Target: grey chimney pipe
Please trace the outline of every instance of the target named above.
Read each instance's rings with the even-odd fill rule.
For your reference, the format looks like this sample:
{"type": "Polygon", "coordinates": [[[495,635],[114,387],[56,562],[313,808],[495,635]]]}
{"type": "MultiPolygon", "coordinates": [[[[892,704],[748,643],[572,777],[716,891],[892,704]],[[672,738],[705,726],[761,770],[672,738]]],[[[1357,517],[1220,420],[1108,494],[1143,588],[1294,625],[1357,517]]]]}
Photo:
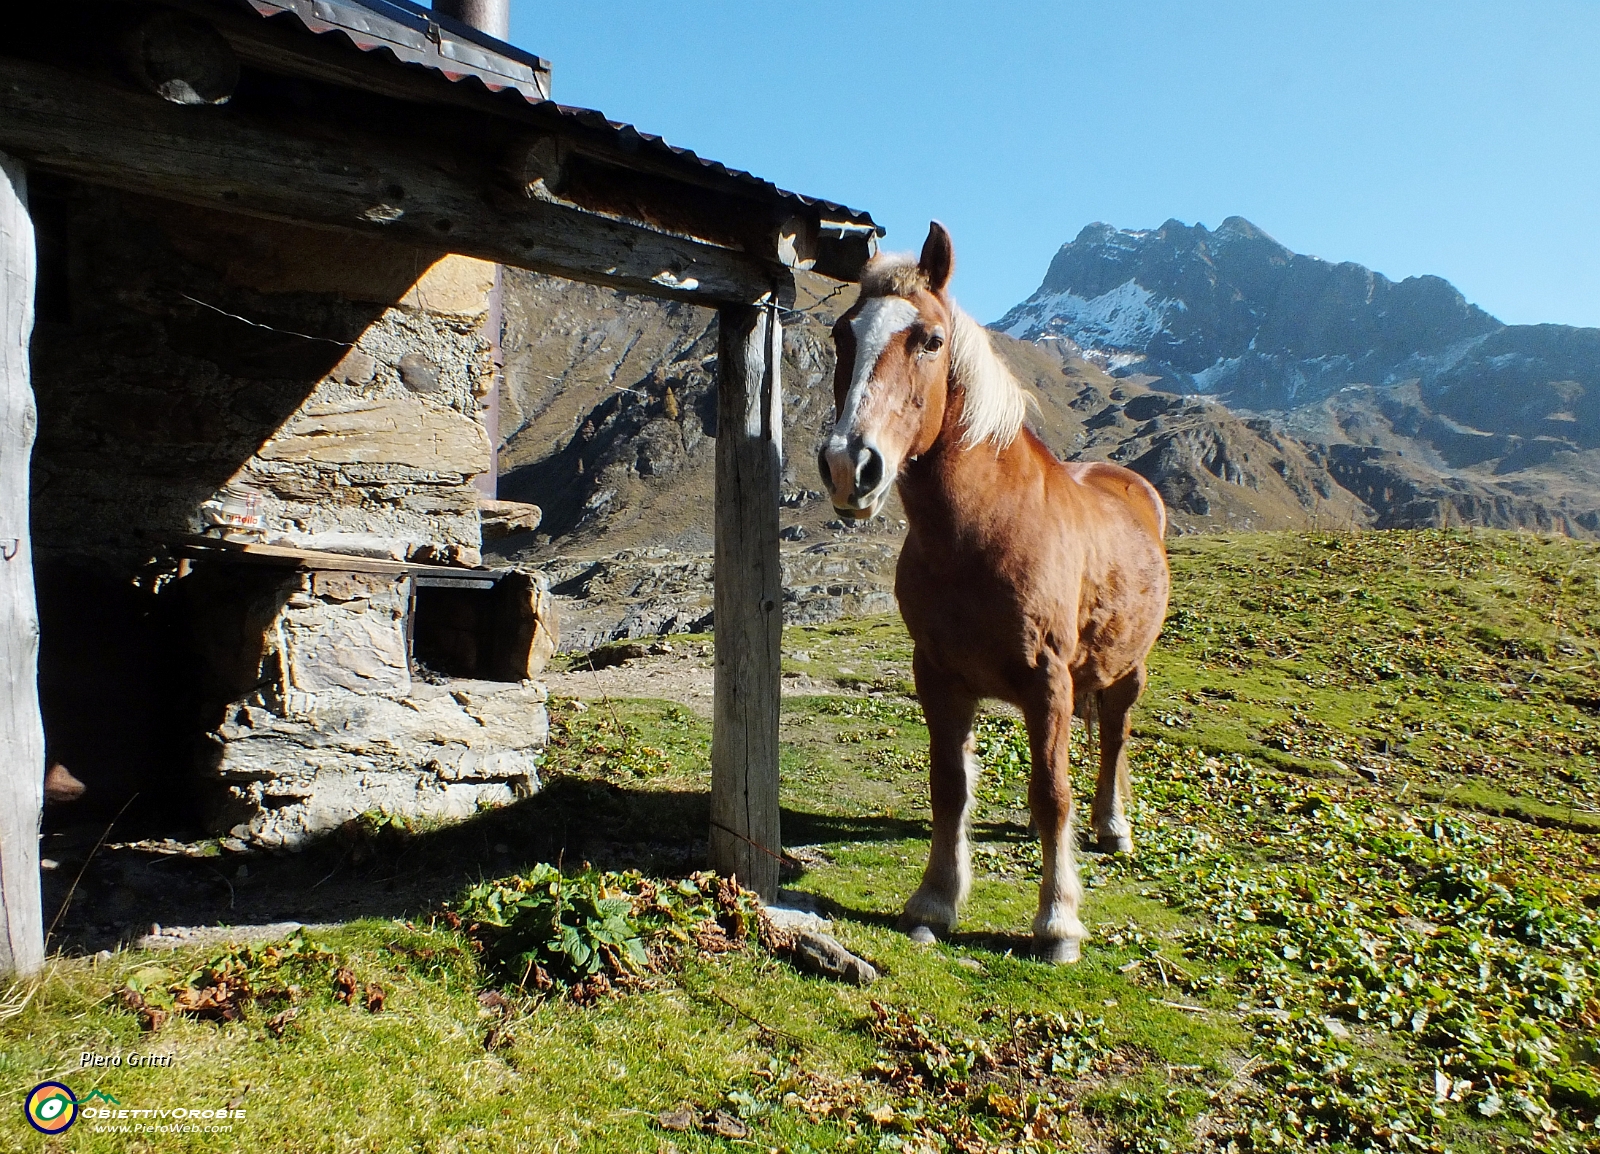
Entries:
{"type": "Polygon", "coordinates": [[[510,0],[433,0],[433,11],[454,18],[478,30],[503,41],[509,41],[510,0]]]}

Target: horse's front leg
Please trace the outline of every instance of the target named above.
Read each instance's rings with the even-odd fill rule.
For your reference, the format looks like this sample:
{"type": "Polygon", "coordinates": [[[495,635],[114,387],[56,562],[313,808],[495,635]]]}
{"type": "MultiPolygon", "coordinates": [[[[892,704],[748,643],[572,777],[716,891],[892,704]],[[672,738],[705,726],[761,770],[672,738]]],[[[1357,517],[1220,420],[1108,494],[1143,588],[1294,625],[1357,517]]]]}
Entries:
{"type": "Polygon", "coordinates": [[[970,891],[971,869],[967,835],[967,823],[977,765],[972,729],[978,701],[953,678],[936,667],[918,650],[913,663],[915,683],[930,734],[930,795],[932,814],[932,839],[929,858],[920,886],[906,904],[899,926],[916,941],[929,942],[955,928],[959,908],[970,891]]]}
{"type": "Polygon", "coordinates": [[[1025,710],[1033,762],[1029,796],[1032,817],[1041,837],[1042,875],[1038,909],[1033,925],[1036,949],[1042,958],[1057,963],[1077,962],[1080,955],[1080,941],[1088,934],[1077,915],[1083,895],[1072,851],[1073,801],[1069,757],[1073,697],[1070,679],[1064,675],[1052,682],[1040,699],[1025,710]]]}

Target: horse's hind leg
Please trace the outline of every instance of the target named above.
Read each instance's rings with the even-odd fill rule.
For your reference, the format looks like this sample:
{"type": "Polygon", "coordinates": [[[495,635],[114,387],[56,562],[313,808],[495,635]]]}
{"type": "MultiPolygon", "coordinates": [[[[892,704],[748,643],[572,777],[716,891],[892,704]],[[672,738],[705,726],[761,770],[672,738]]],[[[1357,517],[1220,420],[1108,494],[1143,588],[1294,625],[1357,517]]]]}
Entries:
{"type": "Polygon", "coordinates": [[[1127,853],[1132,851],[1131,826],[1126,816],[1126,805],[1131,799],[1131,788],[1127,757],[1127,742],[1131,728],[1131,710],[1145,688],[1147,676],[1142,664],[1100,693],[1099,707],[1100,739],[1100,764],[1092,810],[1092,820],[1099,850],[1103,853],[1127,853]]]}
{"type": "Polygon", "coordinates": [[[1029,795],[1030,807],[1041,837],[1042,873],[1039,905],[1032,929],[1038,954],[1050,961],[1064,963],[1078,961],[1081,940],[1087,933],[1077,914],[1083,897],[1072,850],[1073,801],[1069,763],[1072,692],[1070,682],[1063,678],[1045,700],[1026,710],[1033,764],[1029,795]]]}
{"type": "Polygon", "coordinates": [[[932,813],[932,838],[929,860],[919,887],[906,904],[899,926],[915,940],[928,942],[953,930],[960,907],[970,890],[971,870],[966,828],[977,764],[972,729],[978,701],[946,674],[934,668],[920,653],[914,657],[914,678],[930,734],[930,794],[932,813]]]}

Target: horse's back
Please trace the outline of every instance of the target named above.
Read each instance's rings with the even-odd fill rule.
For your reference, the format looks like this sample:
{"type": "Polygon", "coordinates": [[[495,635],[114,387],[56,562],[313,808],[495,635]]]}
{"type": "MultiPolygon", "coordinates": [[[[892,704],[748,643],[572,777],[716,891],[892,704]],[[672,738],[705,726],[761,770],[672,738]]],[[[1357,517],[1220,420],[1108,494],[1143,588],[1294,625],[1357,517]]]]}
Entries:
{"type": "Polygon", "coordinates": [[[1062,589],[1077,625],[1077,644],[1072,663],[1080,690],[1104,688],[1143,663],[1161,628],[1171,587],[1164,546],[1166,515],[1160,495],[1145,478],[1126,468],[1107,462],[1065,462],[1066,491],[1058,494],[1076,510],[1064,513],[1063,524],[1080,561],[1076,589],[1062,589]]]}
{"type": "Polygon", "coordinates": [[[1130,469],[1113,463],[1096,461],[1067,463],[1063,466],[1069,476],[1079,484],[1107,495],[1128,508],[1137,520],[1158,543],[1164,540],[1166,525],[1166,511],[1160,494],[1144,477],[1130,469]]]}

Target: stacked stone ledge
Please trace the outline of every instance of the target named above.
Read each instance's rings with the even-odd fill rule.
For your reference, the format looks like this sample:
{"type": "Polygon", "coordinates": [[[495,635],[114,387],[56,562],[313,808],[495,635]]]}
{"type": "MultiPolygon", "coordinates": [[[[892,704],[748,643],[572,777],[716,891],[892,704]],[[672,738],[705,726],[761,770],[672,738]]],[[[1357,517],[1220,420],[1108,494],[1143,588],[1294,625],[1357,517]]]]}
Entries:
{"type": "Polygon", "coordinates": [[[540,574],[513,572],[502,579],[498,608],[512,607],[488,672],[515,679],[444,678],[412,671],[409,638],[410,576],[338,571],[245,572],[232,565],[192,577],[197,622],[215,642],[207,654],[221,683],[254,675],[254,687],[223,704],[220,722],[206,734],[203,765],[215,831],[247,846],[296,848],[367,813],[429,822],[457,819],[529,796],[539,788],[538,764],[548,731],[545,688],[535,680],[556,645],[547,581],[540,574]]]}

